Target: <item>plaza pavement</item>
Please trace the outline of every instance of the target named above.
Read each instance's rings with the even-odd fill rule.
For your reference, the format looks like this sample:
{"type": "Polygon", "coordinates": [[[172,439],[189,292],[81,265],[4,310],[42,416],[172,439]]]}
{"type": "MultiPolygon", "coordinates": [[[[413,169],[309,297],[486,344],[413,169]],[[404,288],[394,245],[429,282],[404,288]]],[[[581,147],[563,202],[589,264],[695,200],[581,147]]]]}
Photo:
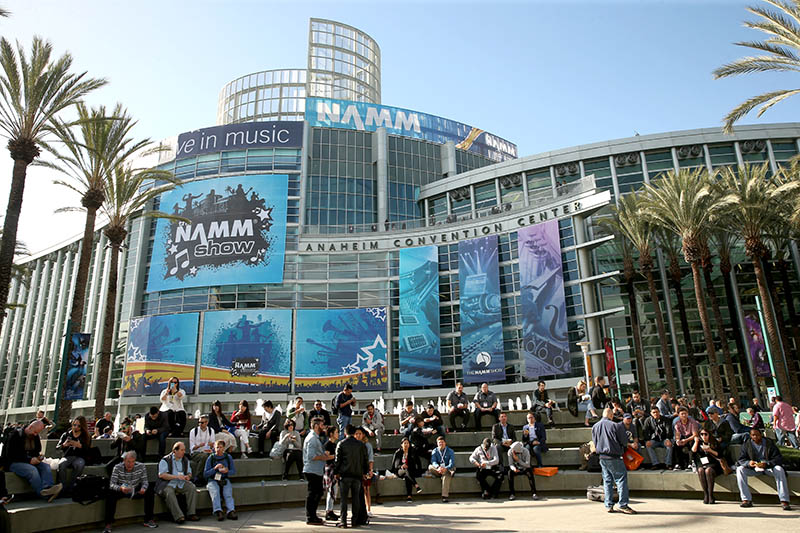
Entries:
{"type": "MultiPolygon", "coordinates": [[[[517,500],[453,499],[446,505],[438,499],[419,499],[410,505],[402,501],[392,501],[373,507],[374,517],[369,525],[358,530],[412,533],[426,531],[457,532],[468,531],[501,532],[524,531],[566,532],[571,531],[615,532],[634,531],[641,533],[661,531],[702,533],[746,531],[800,532],[800,506],[795,505],[792,511],[783,511],[775,498],[765,503],[756,503],[752,509],[741,509],[736,501],[721,501],[714,505],[704,505],[700,499],[686,500],[674,498],[632,498],[630,505],[640,513],[634,516],[606,513],[603,504],[572,496],[548,496],[539,501],[532,501],[520,493],[517,500]]],[[[219,521],[205,514],[201,521],[178,526],[166,520],[159,521],[158,533],[200,531],[328,532],[339,531],[331,521],[322,526],[306,526],[303,507],[239,512],[239,521],[219,521]]],[[[145,532],[140,523],[114,527],[114,531],[145,532]]]]}

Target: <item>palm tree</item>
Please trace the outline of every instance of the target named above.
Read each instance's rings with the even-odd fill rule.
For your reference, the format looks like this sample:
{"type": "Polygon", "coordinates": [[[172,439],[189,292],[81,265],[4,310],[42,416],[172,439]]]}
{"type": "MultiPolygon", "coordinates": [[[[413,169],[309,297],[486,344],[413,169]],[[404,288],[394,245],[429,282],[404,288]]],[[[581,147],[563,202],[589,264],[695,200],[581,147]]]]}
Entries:
{"type": "MultiPolygon", "coordinates": [[[[62,110],[79,102],[87,93],[106,84],[104,79],[87,78],[85,72],[79,74],[71,73],[72,57],[67,52],[55,61],[52,55],[52,44],[34,36],[30,56],[18,43],[17,52],[5,38],[0,39],[0,129],[9,139],[7,146],[14,163],[8,203],[0,246],[0,311],[4,310],[7,303],[20,213],[22,204],[27,168],[40,154],[40,146],[53,131],[55,118],[62,110]]],[[[6,313],[0,312],[0,329],[6,313]]]]}
{"type": "MultiPolygon", "coordinates": [[[[717,219],[730,231],[739,234],[744,242],[745,254],[750,258],[753,265],[760,297],[763,303],[763,310],[768,339],[774,355],[779,359],[780,350],[779,333],[777,329],[775,316],[770,305],[771,297],[762,262],[768,256],[769,250],[764,240],[765,231],[774,224],[779,223],[783,211],[776,208],[776,183],[769,180],[768,175],[769,169],[766,163],[762,165],[744,165],[734,169],[726,167],[721,170],[719,186],[725,193],[712,208],[717,219]]],[[[783,361],[777,360],[775,366],[781,392],[791,398],[788,377],[784,369],[783,361]]]]}
{"type": "MultiPolygon", "coordinates": [[[[54,134],[66,150],[59,152],[49,145],[45,145],[58,158],[56,163],[42,162],[38,164],[57,170],[66,175],[68,180],[55,180],[56,184],[64,186],[79,194],[82,207],[86,214],[84,230],[70,315],[70,327],[66,337],[70,339],[73,332],[81,331],[85,301],[85,296],[94,239],[94,231],[97,212],[105,200],[105,182],[116,167],[147,146],[149,139],[135,142],[128,136],[136,123],[118,103],[109,117],[104,106],[89,109],[81,102],[76,105],[78,121],[68,123],[54,119],[54,134]]],[[[62,399],[57,417],[57,425],[65,425],[70,417],[72,402],[62,399]]],[[[76,208],[63,208],[58,211],[70,211],[76,208]]]]}
{"type": "Polygon", "coordinates": [[[612,222],[618,226],[618,231],[626,236],[639,255],[638,260],[641,274],[646,278],[653,307],[661,349],[662,362],[664,367],[667,387],[672,393],[676,392],[675,381],[660,302],[653,272],[653,252],[652,245],[654,238],[652,225],[642,211],[642,206],[645,199],[642,193],[635,193],[620,197],[617,206],[612,208],[612,222]]]}
{"type": "Polygon", "coordinates": [[[680,237],[685,260],[691,266],[696,300],[707,348],[714,397],[723,397],[723,388],[703,291],[700,263],[702,256],[702,235],[710,221],[710,209],[718,201],[710,189],[708,171],[701,167],[693,170],[685,169],[667,171],[645,187],[649,198],[643,211],[658,224],[668,229],[680,237]]]}
{"type": "MultiPolygon", "coordinates": [[[[749,12],[759,17],[756,21],[745,21],[743,26],[764,32],[767,37],[761,41],[736,42],[736,45],[751,49],[763,54],[743,57],[714,70],[713,74],[716,79],[758,72],[800,72],[800,0],[763,0],[777,9],[773,10],[762,7],[746,7],[749,12]]],[[[729,112],[724,119],[724,132],[732,133],[734,123],[760,105],[757,116],[761,116],[771,107],[781,101],[800,92],[800,89],[785,89],[764,93],[748,99],[729,112]]]]}
{"type": "Polygon", "coordinates": [[[637,369],[637,379],[640,389],[644,397],[649,397],[649,387],[644,357],[644,352],[639,321],[634,280],[635,276],[633,253],[633,247],[630,241],[620,229],[620,222],[613,211],[612,216],[599,219],[596,224],[602,229],[615,236],[613,243],[617,257],[622,257],[624,284],[628,299],[631,327],[634,344],[633,350],[637,369]]]}
{"type": "Polygon", "coordinates": [[[658,225],[655,230],[660,248],[666,254],[668,261],[667,270],[675,293],[681,327],[692,381],[691,386],[692,393],[696,399],[702,398],[702,388],[697,365],[697,359],[695,355],[686,309],[682,286],[683,273],[680,264],[680,244],[676,235],[658,225]]]}
{"type": "Polygon", "coordinates": [[[171,172],[153,169],[136,170],[124,164],[119,164],[106,181],[104,193],[106,202],[100,208],[109,220],[103,231],[109,242],[110,248],[109,273],[100,354],[100,361],[97,382],[94,415],[96,419],[102,417],[105,407],[106,391],[108,384],[110,361],[112,355],[119,266],[119,253],[128,234],[128,227],[131,220],[140,216],[185,220],[159,211],[147,211],[146,207],[157,196],[174,188],[180,181],[171,172]],[[167,182],[159,186],[152,185],[160,182],[167,182]]]}

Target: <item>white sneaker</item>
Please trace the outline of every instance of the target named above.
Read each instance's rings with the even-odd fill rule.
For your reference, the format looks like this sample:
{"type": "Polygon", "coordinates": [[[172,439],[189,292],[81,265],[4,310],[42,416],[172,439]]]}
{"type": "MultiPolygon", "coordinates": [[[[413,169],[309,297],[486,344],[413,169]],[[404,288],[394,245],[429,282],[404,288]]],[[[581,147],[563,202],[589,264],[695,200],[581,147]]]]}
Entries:
{"type": "Polygon", "coordinates": [[[367,511],[369,512],[367,513],[369,518],[373,518],[374,516],[374,515],[371,511],[367,511]]]}

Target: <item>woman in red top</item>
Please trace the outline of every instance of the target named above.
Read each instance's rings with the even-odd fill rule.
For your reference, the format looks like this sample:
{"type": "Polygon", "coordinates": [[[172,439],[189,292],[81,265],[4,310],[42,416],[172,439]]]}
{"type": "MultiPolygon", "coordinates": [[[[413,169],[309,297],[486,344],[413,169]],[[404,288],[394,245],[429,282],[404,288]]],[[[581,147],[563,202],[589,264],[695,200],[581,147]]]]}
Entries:
{"type": "Polygon", "coordinates": [[[232,413],[230,420],[231,423],[236,426],[235,435],[240,441],[240,448],[242,452],[242,457],[247,458],[248,454],[252,454],[252,449],[249,443],[249,432],[252,425],[248,402],[245,400],[240,401],[238,410],[232,413]]]}

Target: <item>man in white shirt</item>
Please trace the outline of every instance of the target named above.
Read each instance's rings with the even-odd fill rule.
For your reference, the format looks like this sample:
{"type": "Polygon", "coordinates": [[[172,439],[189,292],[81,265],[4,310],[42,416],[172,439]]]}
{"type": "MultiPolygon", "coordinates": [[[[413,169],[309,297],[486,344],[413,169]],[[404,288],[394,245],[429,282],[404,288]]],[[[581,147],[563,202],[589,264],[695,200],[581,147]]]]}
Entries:
{"type": "Polygon", "coordinates": [[[195,472],[195,483],[201,486],[205,485],[206,481],[203,477],[204,466],[207,459],[213,452],[215,440],[215,433],[213,429],[209,427],[209,419],[207,415],[201,415],[198,422],[198,426],[193,429],[189,432],[189,446],[192,472],[195,472]]]}
{"type": "Polygon", "coordinates": [[[497,498],[499,494],[501,485],[504,478],[504,472],[503,468],[499,463],[499,455],[496,447],[489,438],[485,438],[480,446],[474,450],[469,459],[471,463],[477,468],[476,475],[482,491],[482,499],[497,498]],[[487,477],[494,477],[494,482],[490,487],[487,481],[487,477]]]}

